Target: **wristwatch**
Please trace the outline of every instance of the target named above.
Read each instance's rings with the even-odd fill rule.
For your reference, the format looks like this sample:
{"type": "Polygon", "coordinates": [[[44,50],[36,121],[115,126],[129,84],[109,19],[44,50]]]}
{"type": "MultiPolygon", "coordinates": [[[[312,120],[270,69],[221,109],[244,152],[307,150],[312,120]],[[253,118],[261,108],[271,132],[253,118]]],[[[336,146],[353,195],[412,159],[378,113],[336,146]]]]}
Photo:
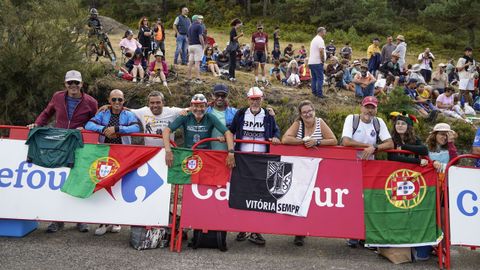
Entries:
{"type": "Polygon", "coordinates": [[[321,140],[319,139],[317,139],[316,142],[316,146],[319,146],[321,144],[321,140]]]}
{"type": "Polygon", "coordinates": [[[378,150],[378,146],[375,142],[375,144],[373,144],[373,146],[375,149],[376,152],[378,150]]]}
{"type": "Polygon", "coordinates": [[[233,155],[234,151],[233,149],[230,149],[229,148],[228,153],[232,153],[233,155]]]}

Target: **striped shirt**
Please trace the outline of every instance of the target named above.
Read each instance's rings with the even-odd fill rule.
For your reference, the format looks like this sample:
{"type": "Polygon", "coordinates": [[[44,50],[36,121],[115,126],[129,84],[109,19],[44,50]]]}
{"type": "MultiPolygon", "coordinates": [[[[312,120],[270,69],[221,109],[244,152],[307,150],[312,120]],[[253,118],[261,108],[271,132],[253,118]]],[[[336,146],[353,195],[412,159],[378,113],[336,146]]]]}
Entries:
{"type": "MultiPolygon", "coordinates": [[[[311,139],[320,140],[324,139],[323,138],[323,135],[321,129],[321,118],[316,118],[315,123],[315,129],[313,133],[310,136],[311,139]]],[[[297,133],[296,138],[298,139],[302,139],[306,136],[305,135],[303,121],[300,121],[300,124],[297,133]],[[302,132],[304,135],[305,136],[302,136],[302,132]]]]}

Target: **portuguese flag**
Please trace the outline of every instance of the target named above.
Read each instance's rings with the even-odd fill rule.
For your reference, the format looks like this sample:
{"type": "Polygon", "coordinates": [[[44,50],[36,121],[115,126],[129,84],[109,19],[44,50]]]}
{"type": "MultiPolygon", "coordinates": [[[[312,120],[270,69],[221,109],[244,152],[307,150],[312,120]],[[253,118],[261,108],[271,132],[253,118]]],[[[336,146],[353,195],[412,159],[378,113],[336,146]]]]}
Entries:
{"type": "Polygon", "coordinates": [[[222,186],[225,186],[230,178],[231,170],[226,165],[226,160],[228,153],[223,151],[209,150],[194,150],[183,148],[172,148],[174,159],[172,167],[169,168],[168,173],[168,183],[173,184],[196,184],[222,186]]]}
{"type": "Polygon", "coordinates": [[[136,146],[128,145],[118,145],[114,144],[110,145],[100,144],[85,144],[84,148],[80,148],[75,151],[75,166],[70,172],[67,179],[61,189],[61,191],[76,197],[83,198],[87,198],[93,194],[97,190],[104,188],[112,195],[111,187],[126,174],[146,163],[161,150],[157,147],[136,146]]]}
{"type": "Polygon", "coordinates": [[[432,165],[421,167],[415,164],[387,161],[363,161],[364,205],[366,233],[366,245],[373,247],[409,247],[431,245],[437,245],[444,235],[436,223],[436,187],[437,175],[432,165]]]}

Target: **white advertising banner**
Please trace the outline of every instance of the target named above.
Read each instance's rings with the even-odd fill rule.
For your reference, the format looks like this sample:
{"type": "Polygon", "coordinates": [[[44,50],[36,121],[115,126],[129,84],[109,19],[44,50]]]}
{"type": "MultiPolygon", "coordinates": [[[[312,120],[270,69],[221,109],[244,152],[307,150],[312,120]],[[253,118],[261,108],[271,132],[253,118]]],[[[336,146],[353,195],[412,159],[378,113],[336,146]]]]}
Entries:
{"type": "Polygon", "coordinates": [[[480,246],[480,235],[478,232],[480,225],[480,169],[470,168],[465,168],[453,166],[449,168],[448,175],[449,201],[451,244],[456,245],[467,245],[480,246]]]}
{"type": "Polygon", "coordinates": [[[165,153],[163,149],[149,161],[137,169],[124,176],[122,180],[116,183],[112,188],[113,197],[103,188],[86,199],[77,198],[60,191],[61,187],[67,178],[70,170],[69,168],[45,168],[26,162],[28,147],[23,140],[0,139],[0,218],[34,220],[76,222],[129,225],[158,226],[167,226],[169,222],[169,212],[171,187],[167,182],[167,168],[165,164],[165,153]]]}

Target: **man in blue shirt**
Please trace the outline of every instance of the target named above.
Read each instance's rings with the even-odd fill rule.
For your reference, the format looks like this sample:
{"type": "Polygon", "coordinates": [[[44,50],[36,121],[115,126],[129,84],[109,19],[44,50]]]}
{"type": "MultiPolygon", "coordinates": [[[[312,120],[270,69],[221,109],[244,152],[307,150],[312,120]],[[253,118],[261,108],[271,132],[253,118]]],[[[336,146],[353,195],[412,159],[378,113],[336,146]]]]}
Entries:
{"type": "Polygon", "coordinates": [[[191,80],[192,78],[192,69],[195,65],[195,71],[196,79],[192,81],[195,83],[201,84],[202,82],[200,78],[200,64],[202,60],[204,54],[205,42],[203,33],[204,33],[203,19],[203,15],[194,15],[192,18],[193,23],[188,30],[188,40],[189,44],[188,49],[189,58],[188,67],[188,79],[191,80]]]}
{"type": "MultiPolygon", "coordinates": [[[[472,147],[472,154],[476,155],[480,155],[480,128],[478,128],[476,133],[472,147]]],[[[477,159],[475,165],[476,167],[480,167],[480,159],[477,159]]]]}

